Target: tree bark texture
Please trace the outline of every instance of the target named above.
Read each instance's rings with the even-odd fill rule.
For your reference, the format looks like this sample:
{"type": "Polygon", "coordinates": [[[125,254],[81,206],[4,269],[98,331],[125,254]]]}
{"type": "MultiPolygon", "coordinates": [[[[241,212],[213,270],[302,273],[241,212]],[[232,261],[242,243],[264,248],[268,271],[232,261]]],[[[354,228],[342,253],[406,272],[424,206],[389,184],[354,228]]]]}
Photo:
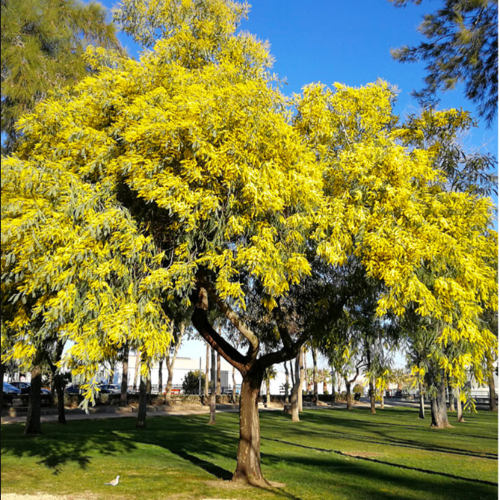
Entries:
{"type": "Polygon", "coordinates": [[[295,377],[292,376],[293,384],[291,394],[291,401],[292,421],[296,422],[300,421],[299,416],[299,400],[300,378],[300,359],[302,354],[300,351],[295,360],[295,367],[296,365],[295,373],[295,377]]]}
{"type": "Polygon", "coordinates": [[[290,402],[289,397],[289,386],[290,382],[289,377],[289,372],[286,361],[284,364],[285,370],[285,402],[288,403],[290,402]]]}
{"type": "Polygon", "coordinates": [[[460,398],[461,392],[460,387],[456,387],[455,390],[457,402],[457,421],[461,423],[465,422],[464,417],[463,419],[462,403],[460,398]]]}
{"type": "Polygon", "coordinates": [[[376,414],[376,408],[375,403],[376,405],[375,390],[374,383],[372,379],[371,378],[369,383],[370,403],[371,414],[376,414]]]}
{"type": "Polygon", "coordinates": [[[215,352],[212,348],[211,357],[211,382],[210,386],[211,390],[210,399],[210,412],[209,425],[216,425],[216,381],[215,383],[216,375],[216,365],[215,352]]]}
{"type": "Polygon", "coordinates": [[[51,400],[54,401],[54,394],[58,395],[57,396],[58,422],[61,424],[66,424],[64,398],[64,382],[62,374],[58,371],[57,363],[62,359],[62,355],[64,348],[64,342],[56,342],[55,355],[53,362],[47,355],[47,359],[51,373],[51,400]]]}
{"type": "Polygon", "coordinates": [[[232,403],[235,404],[236,402],[236,383],[235,372],[235,368],[233,365],[232,378],[232,403]]]}
{"type": "Polygon", "coordinates": [[[268,486],[267,482],[262,475],[260,457],[260,427],[258,411],[258,404],[263,375],[263,371],[255,369],[244,375],[242,381],[240,401],[240,434],[237,458],[237,467],[233,477],[233,481],[243,481],[258,486],[268,486]]]}
{"type": "Polygon", "coordinates": [[[384,409],[384,391],[382,388],[381,394],[380,405],[380,409],[384,409]]]}
{"type": "Polygon", "coordinates": [[[128,385],[128,370],[129,352],[129,348],[126,344],[123,349],[122,366],[121,392],[120,395],[120,406],[125,407],[128,403],[128,391],[127,393],[128,385]]]}
{"type": "Polygon", "coordinates": [[[139,404],[137,420],[136,424],[136,428],[142,429],[146,427],[147,403],[147,381],[141,374],[140,378],[139,391],[139,404]]]}
{"type": "Polygon", "coordinates": [[[165,404],[170,405],[171,405],[171,395],[173,379],[173,365],[170,369],[170,357],[168,354],[165,360],[167,368],[168,368],[167,381],[165,389],[165,404]]]}
{"type": "Polygon", "coordinates": [[[42,369],[41,365],[36,365],[31,372],[31,383],[29,395],[29,400],[26,424],[24,433],[27,435],[36,435],[42,433],[41,426],[41,407],[42,369]]]}
{"type": "Polygon", "coordinates": [[[432,419],[431,427],[436,428],[444,428],[451,427],[448,420],[447,411],[446,388],[444,374],[442,373],[439,381],[432,377],[437,389],[437,394],[431,398],[431,421],[432,419]]]}
{"type": "Polygon", "coordinates": [[[491,412],[498,412],[498,406],[496,400],[495,379],[494,370],[492,370],[489,375],[488,378],[489,393],[490,399],[490,405],[489,407],[491,412]]]}
{"type": "Polygon", "coordinates": [[[347,410],[351,410],[352,408],[351,386],[351,383],[346,379],[348,378],[344,378],[346,386],[346,402],[347,410]]]}
{"type": "Polygon", "coordinates": [[[271,401],[270,386],[270,380],[268,377],[266,380],[266,404],[269,405],[270,405],[271,401]]]}
{"type": "Polygon", "coordinates": [[[449,405],[449,410],[453,412],[455,411],[455,392],[452,387],[451,384],[448,384],[449,405]]]}

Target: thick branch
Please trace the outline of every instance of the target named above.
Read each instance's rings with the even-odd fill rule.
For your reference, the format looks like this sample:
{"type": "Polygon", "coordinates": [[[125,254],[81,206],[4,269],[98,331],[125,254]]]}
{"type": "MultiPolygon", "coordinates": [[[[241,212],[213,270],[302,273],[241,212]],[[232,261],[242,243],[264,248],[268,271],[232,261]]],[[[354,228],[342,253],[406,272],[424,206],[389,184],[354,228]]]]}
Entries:
{"type": "Polygon", "coordinates": [[[222,356],[233,366],[239,370],[242,374],[246,372],[248,359],[243,355],[221,336],[217,333],[208,320],[208,298],[206,288],[199,287],[198,292],[198,299],[191,319],[194,326],[203,338],[208,342],[210,346],[222,356]]]}

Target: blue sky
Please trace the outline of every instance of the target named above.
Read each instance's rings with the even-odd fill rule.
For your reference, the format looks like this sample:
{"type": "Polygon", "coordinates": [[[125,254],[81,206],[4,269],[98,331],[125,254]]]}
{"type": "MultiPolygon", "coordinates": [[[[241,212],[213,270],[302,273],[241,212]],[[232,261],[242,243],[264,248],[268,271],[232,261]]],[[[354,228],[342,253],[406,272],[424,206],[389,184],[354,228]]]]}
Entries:
{"type": "MultiPolygon", "coordinates": [[[[433,12],[440,3],[424,0],[420,6],[410,5],[405,8],[396,8],[386,0],[253,0],[248,20],[243,22],[241,28],[270,43],[272,53],[276,60],[273,70],[282,78],[286,78],[287,84],[283,90],[286,94],[298,93],[305,84],[319,81],[328,85],[338,82],[352,86],[361,86],[381,78],[398,87],[400,94],[395,112],[402,115],[418,112],[418,103],[410,95],[413,89],[421,89],[425,73],[423,63],[402,64],[391,59],[390,50],[405,44],[414,45],[422,39],[416,30],[424,13],[433,12]]],[[[498,125],[496,120],[489,129],[480,121],[480,127],[464,138],[464,144],[471,149],[483,147],[497,156],[498,144],[497,135],[498,125]]],[[[462,90],[459,86],[456,90],[442,94],[441,109],[454,107],[469,110],[475,116],[475,106],[463,98],[462,90]]],[[[179,355],[189,357],[205,357],[205,347],[201,342],[189,341],[181,349],[179,355]]],[[[137,56],[139,49],[128,36],[120,34],[120,40],[131,56],[137,56]]],[[[117,3],[113,0],[103,0],[103,4],[110,9],[117,3]]],[[[397,356],[396,361],[399,366],[404,363],[402,356],[397,356]]]]}

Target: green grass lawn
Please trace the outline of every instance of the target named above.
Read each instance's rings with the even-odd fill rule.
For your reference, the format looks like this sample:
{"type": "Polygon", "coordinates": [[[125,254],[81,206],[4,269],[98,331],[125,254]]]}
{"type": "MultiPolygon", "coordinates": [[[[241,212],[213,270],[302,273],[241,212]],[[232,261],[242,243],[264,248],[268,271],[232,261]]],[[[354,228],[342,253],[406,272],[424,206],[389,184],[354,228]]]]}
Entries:
{"type": "Polygon", "coordinates": [[[301,413],[301,423],[292,423],[290,417],[280,412],[261,412],[261,444],[263,472],[268,480],[285,484],[280,488],[265,490],[232,484],[229,480],[234,470],[238,438],[238,414],[218,413],[216,426],[207,426],[208,415],[148,418],[146,430],[139,431],[134,428],[136,421],[132,418],[72,421],[65,426],[44,423],[42,437],[24,437],[22,425],[2,425],[1,493],[28,493],[41,492],[97,499],[298,499],[317,500],[438,499],[462,500],[497,499],[498,463],[497,415],[485,412],[465,416],[467,422],[445,430],[431,430],[429,417],[424,421],[419,421],[417,409],[397,408],[381,410],[374,416],[365,407],[349,411],[336,409],[311,410],[301,413]],[[119,473],[122,482],[115,488],[103,485],[119,473]]]}

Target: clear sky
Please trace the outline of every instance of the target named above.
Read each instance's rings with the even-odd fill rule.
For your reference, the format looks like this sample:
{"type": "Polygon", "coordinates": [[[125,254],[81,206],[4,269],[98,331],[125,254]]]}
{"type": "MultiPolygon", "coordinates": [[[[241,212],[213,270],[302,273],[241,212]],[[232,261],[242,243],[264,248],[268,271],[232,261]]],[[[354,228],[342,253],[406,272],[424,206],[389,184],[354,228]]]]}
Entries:
{"type": "MultiPolygon", "coordinates": [[[[328,85],[338,82],[352,86],[363,86],[380,78],[398,87],[400,93],[396,110],[401,116],[418,111],[418,103],[410,95],[413,90],[422,88],[425,74],[424,65],[419,63],[401,64],[392,59],[389,49],[400,47],[404,44],[415,45],[422,39],[416,30],[424,13],[433,12],[441,3],[424,0],[418,7],[412,4],[404,8],[396,8],[386,0],[253,0],[248,20],[243,22],[241,28],[271,43],[271,52],[275,58],[274,72],[288,81],[283,90],[286,94],[299,93],[304,85],[319,81],[328,85]]],[[[483,122],[479,121],[480,127],[464,138],[464,144],[472,150],[481,147],[497,156],[498,145],[497,134],[498,124],[496,120],[488,130],[483,122]]],[[[454,107],[468,110],[475,114],[475,106],[463,97],[461,86],[455,90],[442,95],[441,109],[454,107]]],[[[191,341],[181,348],[180,355],[188,357],[204,357],[205,350],[203,343],[191,341]]],[[[120,40],[131,56],[137,56],[139,49],[128,36],[120,34],[120,40]]],[[[110,9],[117,3],[113,0],[103,0],[103,4],[110,9]]],[[[396,361],[400,366],[403,362],[402,356],[397,356],[396,361]]]]}

